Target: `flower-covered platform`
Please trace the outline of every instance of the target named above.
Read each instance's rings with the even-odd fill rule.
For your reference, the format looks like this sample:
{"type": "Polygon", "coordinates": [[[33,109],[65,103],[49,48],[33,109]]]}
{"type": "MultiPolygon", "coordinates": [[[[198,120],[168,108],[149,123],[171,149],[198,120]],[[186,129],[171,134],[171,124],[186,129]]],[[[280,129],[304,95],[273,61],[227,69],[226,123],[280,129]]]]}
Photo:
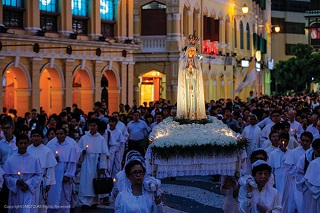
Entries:
{"type": "Polygon", "coordinates": [[[179,176],[202,175],[211,175],[215,174],[228,175],[234,175],[237,170],[239,172],[241,160],[246,157],[244,149],[247,145],[247,140],[238,137],[234,132],[219,120],[212,116],[207,120],[175,120],[171,117],[166,119],[154,128],[149,137],[150,141],[152,141],[147,150],[146,159],[149,164],[147,172],[159,178],[174,177],[179,176]]]}

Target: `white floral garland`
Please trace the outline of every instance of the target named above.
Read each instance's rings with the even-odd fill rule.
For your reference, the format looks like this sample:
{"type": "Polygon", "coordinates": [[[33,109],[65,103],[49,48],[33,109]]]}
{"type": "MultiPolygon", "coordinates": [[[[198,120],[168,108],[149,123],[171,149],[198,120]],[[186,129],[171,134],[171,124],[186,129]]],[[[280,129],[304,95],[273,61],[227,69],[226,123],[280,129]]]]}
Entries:
{"type": "Polygon", "coordinates": [[[196,123],[180,125],[178,122],[173,121],[172,116],[164,120],[153,129],[149,136],[150,141],[152,141],[151,148],[159,148],[182,147],[207,146],[222,146],[220,147],[237,145],[237,135],[225,124],[220,120],[216,119],[215,117],[209,116],[209,118],[213,123],[199,124],[194,124],[196,123]]]}

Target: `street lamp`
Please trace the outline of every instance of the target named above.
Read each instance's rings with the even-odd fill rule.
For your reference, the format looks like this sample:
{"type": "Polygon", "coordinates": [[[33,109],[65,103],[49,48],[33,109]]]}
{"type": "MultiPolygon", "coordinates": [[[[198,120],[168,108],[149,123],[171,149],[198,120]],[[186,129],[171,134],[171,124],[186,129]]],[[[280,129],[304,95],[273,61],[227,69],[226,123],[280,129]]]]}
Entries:
{"type": "Polygon", "coordinates": [[[245,3],[242,7],[242,14],[236,15],[233,16],[236,17],[241,17],[246,15],[247,13],[248,15],[249,9],[249,8],[245,3]]]}
{"type": "Polygon", "coordinates": [[[249,8],[245,3],[242,7],[242,10],[243,14],[247,14],[249,10],[249,8]]]}
{"type": "Polygon", "coordinates": [[[274,26],[274,29],[276,33],[279,33],[281,29],[279,25],[271,25],[274,26]]]}

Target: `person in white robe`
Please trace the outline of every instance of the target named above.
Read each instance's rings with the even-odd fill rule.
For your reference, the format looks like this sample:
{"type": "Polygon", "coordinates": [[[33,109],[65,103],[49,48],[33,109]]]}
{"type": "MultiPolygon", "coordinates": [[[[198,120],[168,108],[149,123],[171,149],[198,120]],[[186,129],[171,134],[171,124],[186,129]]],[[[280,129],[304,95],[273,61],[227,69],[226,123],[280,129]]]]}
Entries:
{"type": "Polygon", "coordinates": [[[270,153],[278,148],[280,143],[279,142],[279,133],[274,131],[272,131],[269,135],[269,139],[271,142],[271,146],[270,146],[267,148],[265,150],[269,157],[270,155],[270,153]]]}
{"type": "MultiPolygon", "coordinates": [[[[72,194],[71,209],[74,210],[76,206],[77,201],[77,197],[74,195],[76,194],[75,190],[76,184],[79,185],[81,173],[81,162],[79,162],[79,159],[81,155],[81,151],[77,141],[72,138],[69,136],[70,132],[69,124],[65,121],[59,121],[57,124],[57,128],[61,128],[60,127],[66,130],[67,132],[67,134],[65,140],[72,144],[76,150],[77,155],[76,157],[78,162],[77,163],[77,168],[75,176],[71,182],[72,182],[72,190],[73,188],[72,194]]],[[[58,140],[55,138],[51,140],[58,140]]]]}
{"type": "Polygon", "coordinates": [[[280,213],[282,208],[281,207],[281,201],[279,197],[276,189],[271,186],[268,182],[270,177],[271,171],[271,166],[266,162],[262,160],[258,160],[253,164],[252,175],[256,184],[256,185],[250,183],[249,181],[245,184],[240,187],[238,200],[239,202],[239,209],[241,213],[259,213],[263,212],[265,213],[269,212],[276,213],[280,213]]]}
{"type": "MultiPolygon", "coordinates": [[[[304,175],[305,184],[307,188],[305,192],[305,195],[303,199],[304,203],[304,212],[320,213],[320,178],[319,174],[320,168],[320,159],[319,157],[312,161],[311,161],[306,172],[305,177],[304,175]]],[[[320,147],[318,147],[318,152],[320,152],[320,147]]]]}
{"type": "Polygon", "coordinates": [[[37,212],[37,208],[32,208],[32,206],[38,205],[37,192],[40,186],[41,181],[42,173],[41,167],[39,159],[35,156],[27,152],[27,147],[29,143],[28,135],[21,134],[17,135],[16,142],[18,149],[18,153],[13,154],[6,162],[3,168],[5,173],[4,177],[7,185],[10,191],[8,205],[11,206],[16,206],[19,208],[10,208],[8,212],[17,213],[30,213],[37,212]]]}
{"type": "Polygon", "coordinates": [[[268,140],[270,132],[272,131],[272,127],[276,124],[281,122],[281,115],[280,111],[274,110],[273,112],[272,110],[271,116],[270,116],[273,122],[274,123],[270,123],[265,126],[262,130],[260,138],[260,143],[263,144],[265,140],[268,140]]]}
{"type": "Polygon", "coordinates": [[[154,184],[155,191],[147,190],[143,183],[145,179],[146,170],[143,164],[140,160],[132,160],[126,164],[125,169],[125,174],[127,179],[129,180],[130,184],[124,186],[117,196],[115,203],[115,213],[127,212],[131,212],[150,213],[150,212],[157,213],[163,213],[163,205],[161,201],[161,194],[157,193],[158,189],[157,184],[154,184]]]}
{"type": "Polygon", "coordinates": [[[287,174],[286,176],[287,171],[284,163],[291,150],[290,150],[286,148],[288,144],[289,138],[289,134],[287,133],[283,133],[279,136],[280,140],[280,146],[276,149],[270,153],[268,161],[272,169],[272,173],[274,174],[275,178],[275,186],[278,192],[280,199],[282,200],[285,184],[285,180],[286,182],[287,174]]]}
{"type": "MultiPolygon", "coordinates": [[[[308,149],[305,154],[299,160],[297,164],[296,183],[297,188],[303,195],[302,204],[302,208],[304,212],[310,212],[309,209],[309,202],[312,198],[311,197],[311,193],[307,192],[308,188],[308,186],[306,183],[305,175],[311,162],[316,159],[320,157],[320,139],[315,139],[312,143],[312,148],[308,149]]],[[[315,170],[316,171],[309,171],[312,172],[317,172],[315,173],[319,172],[315,170]]]]}
{"type": "MultiPolygon", "coordinates": [[[[258,148],[260,148],[260,138],[261,130],[256,124],[258,120],[256,115],[252,114],[249,117],[249,119],[250,125],[246,126],[242,132],[242,134],[241,132],[242,137],[247,138],[249,141],[249,145],[246,150],[248,156],[251,156],[252,151],[258,148]]],[[[248,168],[249,167],[251,171],[251,163],[249,159],[247,161],[247,170],[248,168]]]]}
{"type": "Polygon", "coordinates": [[[100,120],[96,119],[93,119],[88,122],[89,126],[89,130],[79,141],[79,145],[81,150],[84,156],[81,168],[82,171],[81,174],[79,190],[79,203],[83,208],[87,208],[98,205],[100,203],[98,195],[95,192],[93,186],[93,179],[97,177],[101,174],[105,174],[105,170],[107,169],[107,161],[106,157],[107,151],[107,147],[104,138],[98,132],[98,125],[100,120]]]}
{"type": "Polygon", "coordinates": [[[50,149],[43,144],[44,136],[42,131],[38,129],[35,129],[31,131],[31,138],[32,144],[27,148],[27,152],[37,157],[40,161],[41,166],[42,170],[42,179],[41,184],[38,191],[37,190],[36,196],[38,197],[39,203],[38,213],[46,213],[48,209],[44,207],[46,203],[48,191],[49,191],[51,186],[55,184],[56,184],[54,169],[54,167],[57,163],[53,153],[50,149]]]}
{"type": "MultiPolygon", "coordinates": [[[[5,163],[7,159],[15,153],[17,153],[16,138],[13,134],[14,129],[14,125],[13,121],[10,119],[8,120],[4,120],[3,119],[1,128],[2,128],[4,135],[4,136],[0,141],[0,165],[2,168],[5,163]]],[[[2,190],[0,192],[0,212],[8,212],[8,209],[3,207],[8,204],[9,190],[5,182],[4,182],[2,190]]]]}
{"type": "MultiPolygon", "coordinates": [[[[125,147],[129,137],[129,134],[127,128],[123,122],[119,121],[119,118],[120,116],[118,112],[113,112],[112,115],[112,117],[115,117],[117,119],[116,128],[118,130],[121,132],[125,142],[120,148],[120,162],[122,163],[123,161],[125,149],[125,147]]],[[[108,126],[109,128],[109,123],[108,126]]]]}
{"type": "Polygon", "coordinates": [[[108,169],[112,178],[115,178],[117,173],[121,171],[121,148],[125,142],[125,141],[121,133],[116,127],[117,120],[115,118],[111,117],[109,120],[109,126],[104,135],[106,141],[109,148],[109,152],[110,154],[108,157],[108,169]]]}
{"type": "Polygon", "coordinates": [[[303,213],[302,202],[303,199],[302,194],[298,189],[297,191],[296,182],[296,174],[297,170],[296,166],[299,160],[305,153],[310,147],[313,139],[313,136],[311,132],[305,132],[301,134],[300,139],[300,144],[302,145],[292,150],[287,157],[284,163],[287,170],[287,178],[284,192],[282,201],[283,207],[283,212],[294,212],[303,213]]]}
{"type": "Polygon", "coordinates": [[[52,140],[48,142],[47,147],[54,153],[57,163],[54,169],[55,174],[56,184],[51,187],[48,193],[48,197],[47,201],[49,213],[57,212],[62,213],[70,213],[71,204],[73,189],[73,179],[75,175],[76,170],[77,158],[77,152],[73,144],[66,140],[67,132],[64,128],[58,127],[56,131],[56,136],[57,140],[52,140]]]}
{"type": "Polygon", "coordinates": [[[289,133],[291,137],[292,136],[297,140],[301,135],[304,131],[304,130],[301,124],[295,120],[295,111],[293,110],[289,110],[287,114],[288,116],[289,121],[288,121],[290,125],[290,129],[289,133]]]}
{"type": "Polygon", "coordinates": [[[311,124],[307,127],[306,131],[311,132],[314,136],[314,134],[319,133],[319,131],[317,127],[318,119],[318,115],[316,114],[312,114],[312,117],[311,115],[310,120],[311,124]]]}

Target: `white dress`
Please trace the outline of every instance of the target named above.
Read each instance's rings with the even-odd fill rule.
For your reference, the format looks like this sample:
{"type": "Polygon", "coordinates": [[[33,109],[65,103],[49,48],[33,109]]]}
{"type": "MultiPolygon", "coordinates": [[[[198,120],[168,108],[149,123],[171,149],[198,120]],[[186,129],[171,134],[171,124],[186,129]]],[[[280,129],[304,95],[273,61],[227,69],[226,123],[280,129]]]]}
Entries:
{"type": "MultiPolygon", "coordinates": [[[[258,209],[257,208],[257,204],[261,204],[267,207],[269,211],[272,211],[272,213],[280,213],[282,208],[281,207],[281,201],[278,195],[278,194],[277,190],[267,183],[260,192],[257,188],[253,189],[251,198],[248,198],[247,195],[248,193],[246,184],[245,184],[240,187],[238,200],[239,202],[239,208],[241,213],[259,213],[258,209]]],[[[270,182],[270,177],[269,180],[270,182]]]]}
{"type": "Polygon", "coordinates": [[[163,206],[161,202],[159,205],[155,205],[154,198],[154,194],[153,192],[149,192],[143,189],[142,194],[143,195],[138,196],[134,196],[131,189],[127,188],[126,190],[122,190],[117,196],[115,203],[115,213],[162,213],[163,211],[163,206]]]}
{"type": "MultiPolygon", "coordinates": [[[[199,59],[196,56],[190,59],[187,55],[183,55],[180,60],[179,65],[178,81],[177,104],[177,117],[185,119],[202,119],[206,118],[203,81],[201,66],[199,59]],[[189,65],[190,61],[191,61],[193,65],[192,69],[189,65]]],[[[189,53],[187,49],[186,54],[189,53]]]]}

